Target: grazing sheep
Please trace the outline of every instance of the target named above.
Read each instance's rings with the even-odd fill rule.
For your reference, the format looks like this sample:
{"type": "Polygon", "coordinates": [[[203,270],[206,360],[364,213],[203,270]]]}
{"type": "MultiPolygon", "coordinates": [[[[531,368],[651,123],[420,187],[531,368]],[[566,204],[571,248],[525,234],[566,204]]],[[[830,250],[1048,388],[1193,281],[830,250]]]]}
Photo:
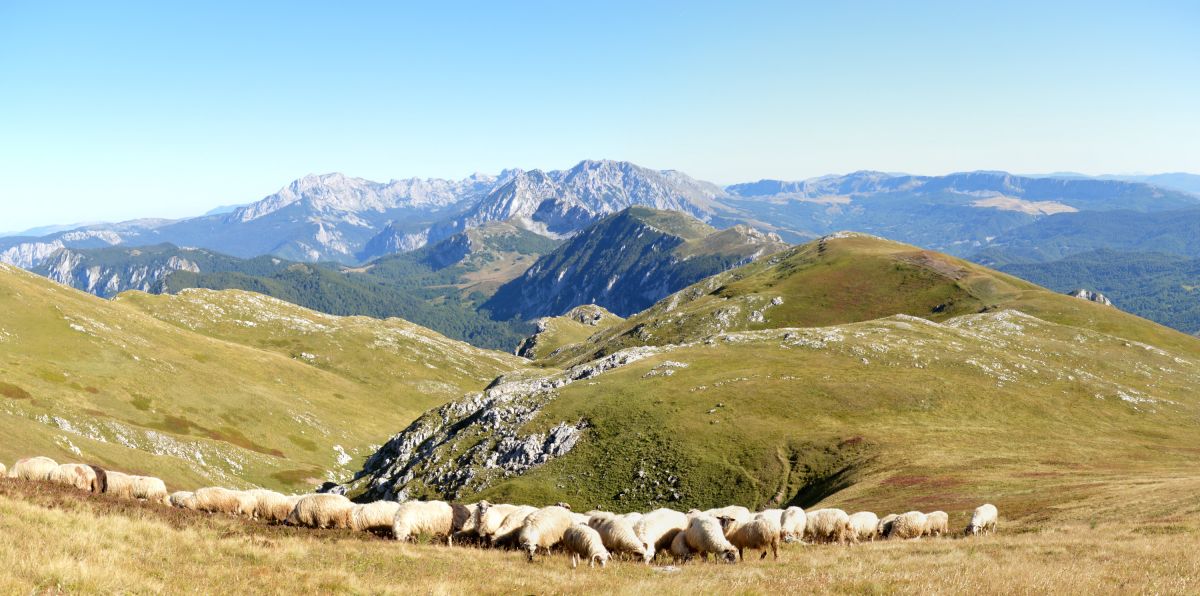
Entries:
{"type": "Polygon", "coordinates": [[[852,534],[851,534],[853,542],[864,541],[874,541],[878,535],[880,520],[878,516],[872,512],[863,511],[857,512],[849,516],[849,520],[852,534]]]}
{"type": "Polygon", "coordinates": [[[538,508],[530,506],[518,506],[506,516],[504,520],[495,532],[491,535],[491,542],[493,546],[503,547],[507,548],[516,546],[520,531],[526,520],[529,516],[538,511],[538,508]]]}
{"type": "Polygon", "coordinates": [[[719,518],[725,537],[737,549],[738,557],[744,561],[744,549],[762,550],[761,559],[765,559],[769,550],[772,554],[774,559],[778,560],[778,550],[781,532],[779,525],[766,516],[745,522],[740,522],[728,517],[719,518]]]}
{"type": "Polygon", "coordinates": [[[380,500],[369,503],[354,505],[350,515],[350,526],[353,530],[363,532],[380,532],[385,531],[389,533],[393,531],[397,513],[400,507],[400,503],[386,500],[380,500]]]}
{"type": "Polygon", "coordinates": [[[87,465],[74,463],[59,464],[48,476],[48,480],[54,483],[72,487],[86,491],[92,491],[97,483],[96,475],[93,469],[87,465]]]}
{"type": "Polygon", "coordinates": [[[686,537],[686,531],[676,532],[669,548],[674,563],[678,564],[686,562],[692,558],[694,552],[688,544],[686,537]]]}
{"type": "Polygon", "coordinates": [[[724,517],[728,517],[740,522],[749,521],[753,517],[750,511],[745,507],[733,505],[725,507],[708,510],[703,513],[716,518],[724,517]]]}
{"type": "Polygon", "coordinates": [[[755,513],[753,517],[755,519],[766,519],[773,522],[777,525],[782,526],[782,519],[783,509],[773,508],[775,509],[768,509],[755,513]]]}
{"type": "Polygon", "coordinates": [[[141,476],[131,476],[132,482],[132,497],[136,499],[142,499],[151,502],[170,506],[169,493],[164,482],[160,479],[155,477],[141,476]]]}
{"type": "Polygon", "coordinates": [[[635,525],[643,516],[643,514],[639,512],[631,512],[616,516],[627,523],[630,527],[635,525]]]}
{"type": "Polygon", "coordinates": [[[548,551],[562,540],[563,535],[571,523],[571,514],[570,510],[558,505],[541,508],[532,514],[524,521],[518,536],[518,543],[521,549],[526,552],[528,560],[532,562],[538,549],[548,551]]]}
{"type": "Polygon", "coordinates": [[[517,505],[505,504],[490,504],[481,514],[479,519],[477,533],[482,540],[489,541],[499,528],[507,516],[517,509],[517,505]]]}
{"type": "Polygon", "coordinates": [[[998,522],[998,510],[993,504],[985,504],[976,508],[968,525],[965,531],[965,535],[976,535],[982,533],[994,533],[998,522]]]}
{"type": "Polygon", "coordinates": [[[351,527],[351,513],[353,509],[353,503],[343,495],[331,494],[309,494],[300,498],[286,520],[286,524],[323,529],[330,528],[342,529],[351,527]]]}
{"type": "Polygon", "coordinates": [[[487,500],[465,505],[459,504],[450,504],[453,510],[452,521],[452,531],[450,537],[448,537],[447,544],[452,544],[454,539],[465,540],[477,537],[481,518],[491,505],[487,500]]]}
{"type": "Polygon", "coordinates": [[[900,515],[892,522],[890,530],[887,536],[888,539],[896,538],[901,539],[918,539],[924,534],[927,522],[925,514],[917,511],[911,511],[900,515]]]}
{"type": "Polygon", "coordinates": [[[737,550],[726,538],[720,521],[716,518],[706,514],[699,514],[691,517],[687,528],[683,533],[688,547],[692,551],[700,554],[706,562],[710,553],[729,562],[737,562],[737,550]]]}
{"type": "Polygon", "coordinates": [[[56,471],[58,467],[58,463],[48,457],[39,456],[18,460],[8,472],[8,477],[18,479],[40,481],[46,481],[50,479],[50,475],[56,471]]]}
{"type": "Polygon", "coordinates": [[[669,550],[671,545],[677,534],[686,529],[688,524],[688,518],[684,513],[667,508],[660,508],[645,514],[633,527],[634,532],[644,549],[644,562],[649,563],[654,557],[656,552],[669,550]]]}
{"type": "Polygon", "coordinates": [[[119,498],[126,499],[133,499],[133,489],[134,477],[125,473],[109,470],[106,475],[107,479],[107,484],[105,492],[112,494],[119,498]]]}
{"type": "Polygon", "coordinates": [[[102,467],[95,465],[89,465],[96,477],[95,483],[92,487],[92,492],[98,494],[107,492],[107,487],[108,483],[107,478],[107,471],[102,467]]]}
{"type": "Polygon", "coordinates": [[[244,492],[255,499],[253,518],[273,523],[281,523],[285,521],[301,496],[286,496],[278,492],[267,489],[253,489],[244,492]]]}
{"type": "Polygon", "coordinates": [[[7,470],[5,465],[1,462],[0,463],[0,477],[7,477],[7,470]]]}
{"type": "Polygon", "coordinates": [[[454,509],[450,504],[443,501],[408,501],[400,504],[394,516],[393,529],[393,534],[396,540],[402,541],[415,540],[418,536],[445,537],[449,545],[454,523],[454,509]]]}
{"type": "Polygon", "coordinates": [[[581,558],[588,560],[588,566],[592,567],[598,562],[601,567],[605,567],[610,555],[604,546],[602,538],[599,532],[589,526],[581,524],[573,524],[564,532],[561,545],[570,553],[571,567],[576,568],[581,558]]]}
{"type": "Polygon", "coordinates": [[[259,499],[255,495],[244,491],[233,490],[221,487],[206,487],[195,491],[196,506],[199,511],[211,513],[221,513],[249,517],[254,517],[259,499]]]}
{"type": "Polygon", "coordinates": [[[628,553],[636,556],[643,561],[647,560],[646,549],[634,530],[632,525],[627,522],[625,516],[617,516],[610,514],[591,515],[587,525],[598,532],[606,549],[613,554],[622,553],[628,553]]]}
{"type": "Polygon", "coordinates": [[[900,515],[892,513],[894,514],[889,514],[882,518],[879,523],[878,532],[879,536],[886,537],[890,535],[892,525],[899,516],[900,515]]]}
{"type": "Polygon", "coordinates": [[[792,542],[802,540],[805,534],[807,523],[807,517],[805,511],[801,508],[796,506],[792,506],[783,511],[780,522],[781,528],[781,538],[786,542],[792,542]]]}
{"type": "Polygon", "coordinates": [[[924,535],[928,536],[939,537],[948,533],[948,514],[940,510],[926,514],[926,526],[924,535]]]}
{"type": "Polygon", "coordinates": [[[197,510],[196,501],[194,492],[188,491],[176,491],[169,496],[170,505],[176,508],[191,510],[197,510]]]}
{"type": "Polygon", "coordinates": [[[844,510],[833,508],[828,508],[806,512],[805,537],[813,542],[822,543],[846,543],[852,539],[853,531],[850,524],[849,516],[844,510]]]}

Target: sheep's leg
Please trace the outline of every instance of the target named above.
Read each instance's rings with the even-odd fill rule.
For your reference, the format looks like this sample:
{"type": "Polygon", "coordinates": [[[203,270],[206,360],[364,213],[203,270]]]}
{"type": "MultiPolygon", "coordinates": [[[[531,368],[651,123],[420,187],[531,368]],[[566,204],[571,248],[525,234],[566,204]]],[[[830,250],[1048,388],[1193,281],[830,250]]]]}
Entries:
{"type": "MultiPolygon", "coordinates": [[[[571,553],[570,560],[572,569],[577,568],[579,558],[577,553],[571,553]]],[[[589,561],[589,567],[591,567],[591,561],[589,561]]]]}

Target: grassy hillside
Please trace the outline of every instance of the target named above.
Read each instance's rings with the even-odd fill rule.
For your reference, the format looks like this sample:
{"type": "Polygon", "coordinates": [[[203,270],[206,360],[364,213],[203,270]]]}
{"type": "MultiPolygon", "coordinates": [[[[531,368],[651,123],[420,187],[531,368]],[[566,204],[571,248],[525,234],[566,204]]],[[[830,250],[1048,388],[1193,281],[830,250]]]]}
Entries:
{"type": "Polygon", "coordinates": [[[622,318],[597,305],[583,305],[574,308],[563,315],[555,317],[544,317],[534,321],[538,331],[523,342],[518,350],[518,355],[535,360],[547,358],[558,349],[582,342],[599,331],[621,322],[622,318]]]}
{"type": "Polygon", "coordinates": [[[246,292],[188,292],[181,296],[151,296],[135,292],[110,302],[6,265],[0,272],[0,388],[0,461],[41,453],[64,460],[89,460],[118,468],[159,474],[177,487],[217,481],[235,485],[251,483],[291,489],[305,487],[344,470],[392,428],[402,426],[426,408],[486,384],[499,373],[522,365],[519,358],[470,347],[403,321],[333,317],[246,292]]]}
{"type": "Polygon", "coordinates": [[[964,260],[867,235],[842,233],[809,243],[707,279],[667,297],[645,311],[599,333],[574,348],[563,350],[552,360],[559,363],[583,361],[630,346],[667,344],[700,340],[709,335],[727,331],[819,326],[869,320],[894,314],[906,314],[941,321],[958,315],[1002,309],[1017,309],[1052,322],[1084,327],[1166,348],[1197,349],[1194,341],[1179,333],[1123,313],[1052,292],[1028,282],[964,260]]]}

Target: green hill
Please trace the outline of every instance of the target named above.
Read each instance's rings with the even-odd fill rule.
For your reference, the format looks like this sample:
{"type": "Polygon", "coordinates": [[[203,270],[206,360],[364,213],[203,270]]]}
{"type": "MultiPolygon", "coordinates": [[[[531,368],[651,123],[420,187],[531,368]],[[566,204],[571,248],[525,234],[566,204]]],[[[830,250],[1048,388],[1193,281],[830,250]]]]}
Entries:
{"type": "Polygon", "coordinates": [[[385,434],[415,418],[423,410],[487,384],[495,375],[521,366],[521,358],[471,347],[399,319],[342,318],[318,313],[260,295],[243,292],[188,291],[177,297],[127,293],[110,302],[11,267],[0,269],[0,408],[0,462],[36,453],[162,475],[171,485],[188,486],[212,482],[239,485],[250,483],[290,489],[305,488],[343,472],[385,434]]]}
{"type": "Polygon", "coordinates": [[[1200,341],[1122,312],[1055,293],[962,260],[867,236],[840,234],[716,276],[665,299],[647,311],[599,332],[571,356],[549,359],[574,365],[561,372],[508,374],[485,391],[427,413],[376,452],[350,489],[380,496],[403,494],[519,502],[565,501],[586,508],[706,507],[734,502],[750,506],[832,503],[848,508],[960,510],[992,500],[1014,518],[1046,514],[1057,502],[1100,496],[1110,485],[1194,473],[1194,453],[1185,445],[1200,444],[1200,401],[1193,389],[1200,381],[1200,341]]]}
{"type": "Polygon", "coordinates": [[[582,342],[599,331],[624,320],[598,305],[580,305],[560,316],[540,318],[534,321],[538,332],[523,340],[517,351],[518,355],[535,360],[547,358],[558,349],[582,342]]]}

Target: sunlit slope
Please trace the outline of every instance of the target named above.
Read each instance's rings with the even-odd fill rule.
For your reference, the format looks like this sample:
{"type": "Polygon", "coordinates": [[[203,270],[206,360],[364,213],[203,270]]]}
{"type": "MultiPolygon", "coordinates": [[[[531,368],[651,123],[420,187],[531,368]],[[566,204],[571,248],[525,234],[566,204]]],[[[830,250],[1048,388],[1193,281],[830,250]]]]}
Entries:
{"type": "Polygon", "coordinates": [[[246,292],[199,292],[178,296],[127,296],[112,303],[10,267],[0,268],[0,432],[0,459],[7,462],[34,453],[69,460],[93,461],[119,468],[163,475],[171,484],[188,486],[213,481],[300,489],[345,469],[395,427],[402,426],[426,408],[486,384],[489,378],[520,364],[515,357],[478,350],[401,321],[331,317],[246,292]]]}
{"type": "Polygon", "coordinates": [[[1048,321],[1087,328],[1162,347],[1200,354],[1200,345],[1194,338],[1111,308],[1051,292],[1026,281],[960,259],[863,234],[841,232],[706,279],[668,297],[621,324],[602,331],[573,348],[562,350],[552,359],[555,363],[580,362],[630,346],[686,343],[725,331],[818,326],[869,320],[904,313],[940,322],[958,315],[1015,308],[1048,321]]]}

